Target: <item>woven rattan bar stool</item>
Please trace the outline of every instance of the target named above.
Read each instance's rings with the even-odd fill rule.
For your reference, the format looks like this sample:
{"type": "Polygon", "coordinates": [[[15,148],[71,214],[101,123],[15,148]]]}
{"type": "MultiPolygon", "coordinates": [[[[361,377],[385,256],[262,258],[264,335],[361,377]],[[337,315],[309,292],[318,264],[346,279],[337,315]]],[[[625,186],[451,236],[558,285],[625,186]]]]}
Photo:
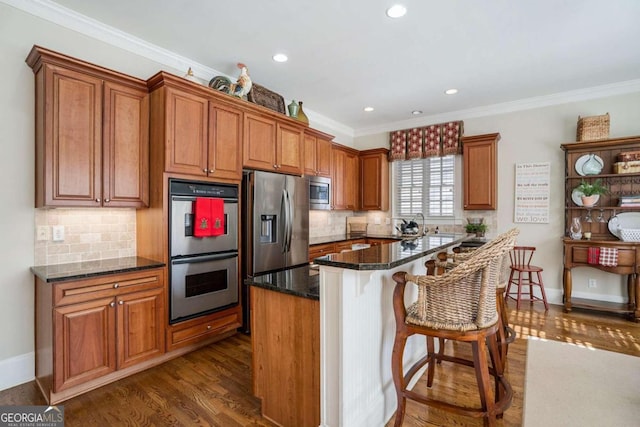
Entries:
{"type": "MultiPolygon", "coordinates": [[[[496,287],[496,307],[499,317],[498,344],[500,349],[500,353],[505,364],[508,351],[508,345],[514,341],[516,337],[516,333],[509,325],[509,319],[505,299],[505,293],[510,277],[510,258],[505,253],[500,269],[500,274],[498,283],[496,287]]],[[[441,274],[445,271],[450,269],[469,258],[473,251],[486,249],[500,242],[504,239],[509,238],[509,232],[497,237],[483,246],[475,248],[464,248],[456,247],[452,249],[453,253],[441,252],[436,255],[436,260],[427,261],[427,274],[429,274],[429,264],[434,274],[441,274]]],[[[440,353],[444,350],[441,346],[440,353]]]]}
{"type": "Polygon", "coordinates": [[[519,310],[523,295],[529,297],[528,301],[532,303],[536,301],[542,301],[547,312],[549,308],[542,278],[542,267],[530,264],[536,248],[529,246],[517,246],[510,252],[511,272],[506,293],[506,297],[516,300],[516,309],[519,310]],[[541,298],[534,294],[533,289],[535,285],[540,288],[541,298]],[[528,292],[523,293],[522,289],[528,285],[528,292]],[[511,289],[514,284],[518,291],[511,292],[511,289]]]}
{"type": "Polygon", "coordinates": [[[393,304],[396,323],[396,334],[392,356],[392,374],[397,396],[396,427],[402,425],[406,403],[406,398],[441,409],[473,417],[483,417],[485,426],[494,426],[498,417],[509,407],[513,395],[511,387],[504,373],[503,359],[500,355],[497,341],[499,318],[495,303],[495,289],[499,280],[500,272],[505,255],[512,249],[518,230],[514,229],[502,236],[499,242],[490,242],[487,247],[472,253],[467,260],[456,265],[441,275],[425,275],[417,276],[399,272],[392,275],[396,284],[393,297],[393,304]],[[436,363],[440,360],[473,367],[478,383],[480,408],[460,406],[409,390],[407,385],[415,374],[427,363],[427,386],[432,388],[436,363]],[[435,338],[468,342],[472,345],[473,361],[447,355],[435,354],[435,338]],[[404,349],[408,337],[417,334],[426,336],[427,354],[405,372],[403,364],[404,349]],[[415,283],[418,287],[418,299],[406,309],[404,301],[406,283],[415,283]],[[492,394],[491,377],[495,379],[495,390],[492,394]]]}

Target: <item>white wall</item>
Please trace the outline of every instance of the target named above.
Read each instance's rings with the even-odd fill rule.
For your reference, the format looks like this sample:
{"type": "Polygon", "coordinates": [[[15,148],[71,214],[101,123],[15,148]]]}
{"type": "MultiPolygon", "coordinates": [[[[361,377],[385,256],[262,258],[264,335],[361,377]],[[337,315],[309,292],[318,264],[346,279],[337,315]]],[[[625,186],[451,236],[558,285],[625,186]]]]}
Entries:
{"type": "MultiPolygon", "coordinates": [[[[561,143],[575,141],[578,116],[588,116],[611,113],[611,137],[640,135],[640,92],[588,101],[584,101],[476,118],[457,117],[464,122],[464,135],[472,135],[499,132],[502,138],[498,144],[498,198],[497,221],[499,233],[516,226],[520,229],[519,243],[538,247],[537,253],[534,259],[536,264],[544,268],[543,278],[548,297],[555,303],[560,304],[562,300],[562,281],[563,259],[561,239],[564,233],[564,153],[560,147],[561,143]],[[550,224],[517,224],[513,222],[515,163],[542,162],[551,162],[551,183],[550,224]]],[[[605,273],[592,268],[579,268],[573,270],[573,291],[576,296],[622,302],[626,296],[624,277],[605,273]],[[597,288],[587,289],[587,278],[596,278],[597,288]]],[[[388,133],[357,137],[354,142],[355,148],[362,149],[389,146],[388,133]]]]}

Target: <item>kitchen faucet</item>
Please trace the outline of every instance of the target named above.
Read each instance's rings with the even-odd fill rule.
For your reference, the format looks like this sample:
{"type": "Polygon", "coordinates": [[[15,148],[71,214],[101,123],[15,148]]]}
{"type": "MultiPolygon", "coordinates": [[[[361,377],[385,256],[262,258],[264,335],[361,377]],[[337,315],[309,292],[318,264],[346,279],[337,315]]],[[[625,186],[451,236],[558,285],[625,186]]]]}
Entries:
{"type": "Polygon", "coordinates": [[[416,214],[416,217],[419,216],[422,218],[422,234],[423,236],[427,234],[427,231],[425,227],[425,216],[423,215],[424,214],[420,212],[416,214]]]}

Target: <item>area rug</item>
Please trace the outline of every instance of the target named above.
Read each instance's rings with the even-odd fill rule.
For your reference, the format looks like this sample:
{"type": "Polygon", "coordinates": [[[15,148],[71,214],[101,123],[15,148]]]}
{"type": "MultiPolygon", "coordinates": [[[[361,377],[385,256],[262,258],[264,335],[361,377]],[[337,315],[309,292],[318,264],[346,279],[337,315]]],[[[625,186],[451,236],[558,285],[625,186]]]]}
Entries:
{"type": "Polygon", "coordinates": [[[523,421],[524,427],[550,427],[554,426],[573,427],[609,427],[636,427],[640,425],[640,357],[637,357],[560,342],[529,338],[528,343],[525,382],[523,421]]]}

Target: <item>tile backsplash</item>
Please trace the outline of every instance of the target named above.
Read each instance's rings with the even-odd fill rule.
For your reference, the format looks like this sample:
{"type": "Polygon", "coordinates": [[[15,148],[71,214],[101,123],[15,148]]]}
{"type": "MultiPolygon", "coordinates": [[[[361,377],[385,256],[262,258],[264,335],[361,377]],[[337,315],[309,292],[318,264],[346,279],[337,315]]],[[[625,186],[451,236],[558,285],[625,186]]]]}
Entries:
{"type": "Polygon", "coordinates": [[[59,209],[36,209],[35,218],[35,254],[34,265],[47,265],[131,256],[136,256],[136,209],[85,208],[87,209],[76,208],[72,209],[61,208],[59,209]],[[64,241],[53,241],[53,226],[62,226],[64,230],[64,241]]]}

